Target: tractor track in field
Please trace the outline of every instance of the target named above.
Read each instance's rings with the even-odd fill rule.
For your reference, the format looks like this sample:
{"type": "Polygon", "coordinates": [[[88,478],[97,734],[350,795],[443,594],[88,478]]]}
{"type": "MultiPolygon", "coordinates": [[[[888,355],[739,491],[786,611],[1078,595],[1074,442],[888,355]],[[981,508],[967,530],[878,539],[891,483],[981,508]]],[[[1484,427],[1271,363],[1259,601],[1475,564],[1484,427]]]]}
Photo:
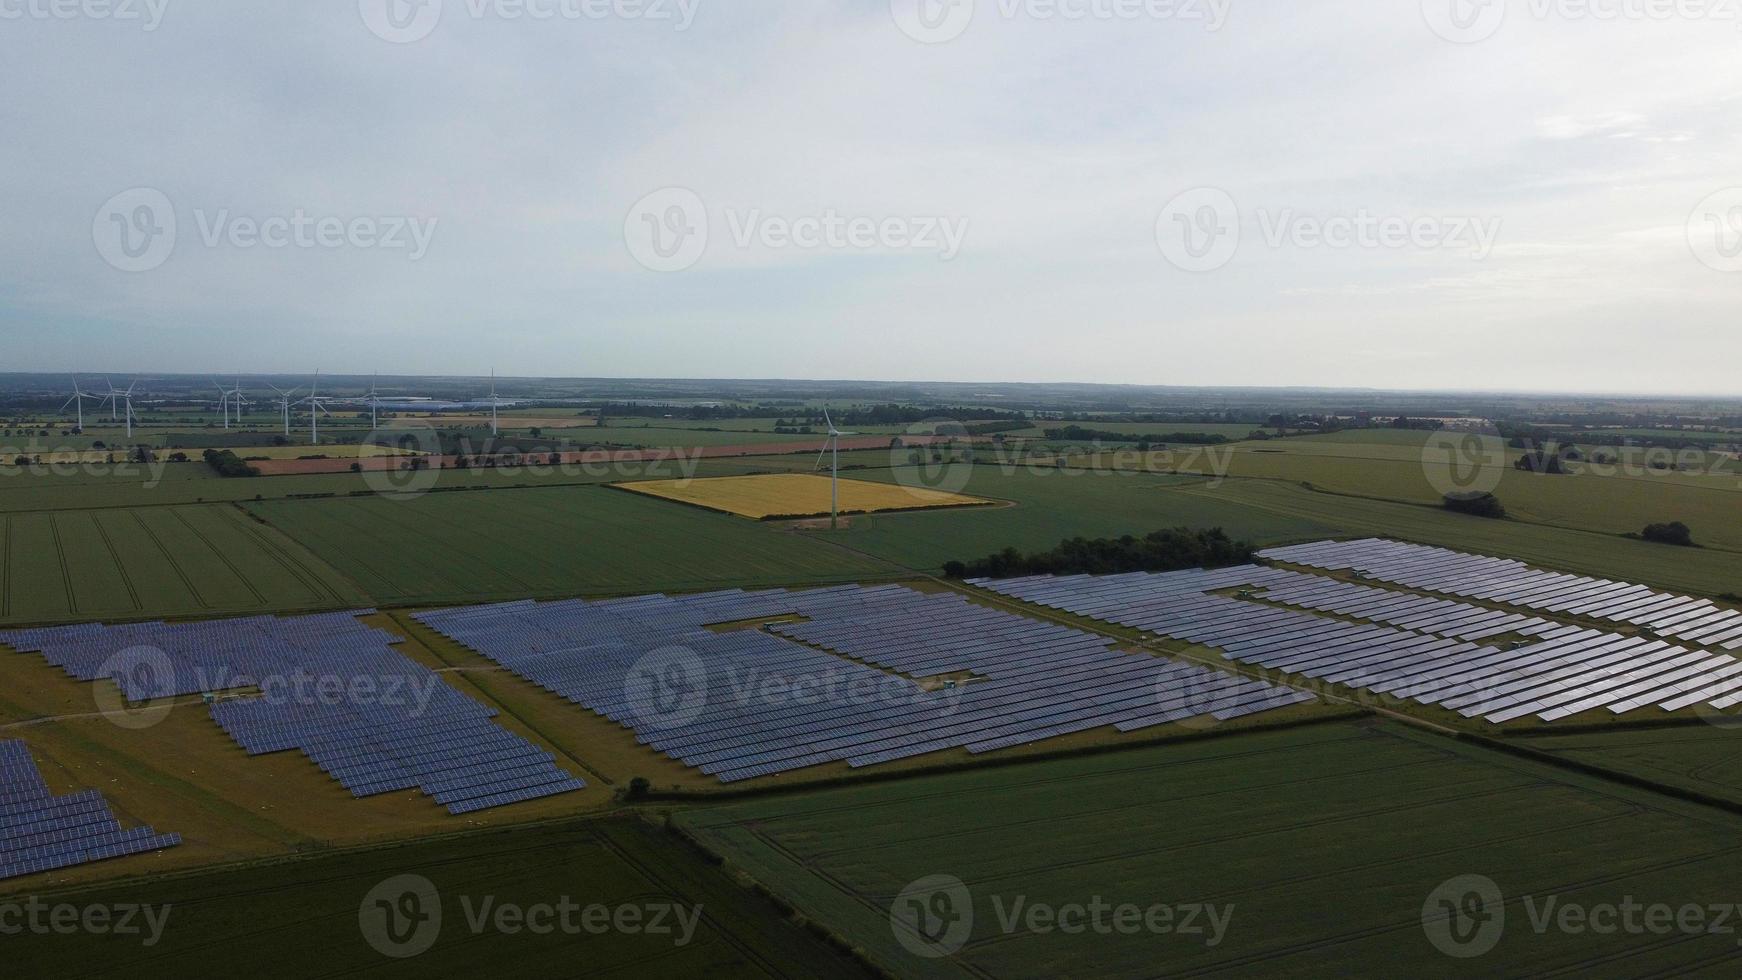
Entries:
{"type": "Polygon", "coordinates": [[[133,612],[142,612],[143,607],[137,588],[109,534],[95,514],[88,518],[102,541],[116,571],[128,593],[133,612]]]}
{"type": "Polygon", "coordinates": [[[256,604],[263,605],[267,602],[265,597],[220,548],[211,541],[208,537],[189,522],[184,512],[178,510],[173,512],[176,518],[188,531],[191,536],[202,543],[231,573],[238,582],[254,597],[256,604]]]}
{"type": "Polygon", "coordinates": [[[139,511],[133,510],[131,515],[142,531],[154,545],[197,605],[202,610],[210,610],[211,604],[197,588],[155,531],[146,523],[139,511]]]}
{"type": "Polygon", "coordinates": [[[75,616],[79,614],[79,608],[63,543],[61,538],[57,515],[50,513],[49,518],[49,526],[64,589],[69,613],[75,616]]]}

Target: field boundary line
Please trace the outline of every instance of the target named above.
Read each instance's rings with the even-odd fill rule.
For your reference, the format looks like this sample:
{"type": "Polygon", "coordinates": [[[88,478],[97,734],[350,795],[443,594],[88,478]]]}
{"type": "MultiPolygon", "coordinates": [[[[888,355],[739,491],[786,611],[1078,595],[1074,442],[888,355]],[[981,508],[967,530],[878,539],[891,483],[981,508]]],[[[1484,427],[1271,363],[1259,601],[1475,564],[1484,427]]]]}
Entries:
{"type": "MultiPolygon", "coordinates": [[[[244,536],[256,542],[259,547],[276,561],[296,580],[302,584],[317,602],[329,597],[335,605],[345,604],[348,600],[323,580],[324,579],[260,530],[260,525],[246,517],[246,510],[237,502],[233,510],[225,509],[229,519],[240,528],[244,536]]],[[[367,597],[367,593],[358,588],[358,597],[367,597]]]]}

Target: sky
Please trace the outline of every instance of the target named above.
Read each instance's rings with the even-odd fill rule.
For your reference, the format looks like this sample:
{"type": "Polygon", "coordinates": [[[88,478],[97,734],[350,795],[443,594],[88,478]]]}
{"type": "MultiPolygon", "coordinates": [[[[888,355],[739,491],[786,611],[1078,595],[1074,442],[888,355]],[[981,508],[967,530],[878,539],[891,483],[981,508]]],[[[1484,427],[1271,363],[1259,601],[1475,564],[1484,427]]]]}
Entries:
{"type": "Polygon", "coordinates": [[[737,377],[1344,386],[1741,395],[1742,248],[1742,1],[1704,0],[420,0],[0,0],[0,371],[460,374],[609,377],[737,377]]]}

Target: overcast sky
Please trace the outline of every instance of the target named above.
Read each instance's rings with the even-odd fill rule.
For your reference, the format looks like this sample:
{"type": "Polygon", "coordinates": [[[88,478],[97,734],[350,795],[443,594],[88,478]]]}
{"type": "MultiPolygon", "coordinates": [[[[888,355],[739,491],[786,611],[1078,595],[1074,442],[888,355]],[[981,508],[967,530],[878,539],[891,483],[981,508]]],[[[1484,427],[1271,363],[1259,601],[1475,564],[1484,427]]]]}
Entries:
{"type": "Polygon", "coordinates": [[[0,370],[453,373],[527,375],[837,378],[1542,389],[1742,394],[1742,13],[1720,0],[1705,15],[1640,16],[1644,0],[1594,0],[1612,18],[1536,0],[1486,7],[1463,0],[976,0],[617,0],[478,0],[0,0],[0,370]]]}

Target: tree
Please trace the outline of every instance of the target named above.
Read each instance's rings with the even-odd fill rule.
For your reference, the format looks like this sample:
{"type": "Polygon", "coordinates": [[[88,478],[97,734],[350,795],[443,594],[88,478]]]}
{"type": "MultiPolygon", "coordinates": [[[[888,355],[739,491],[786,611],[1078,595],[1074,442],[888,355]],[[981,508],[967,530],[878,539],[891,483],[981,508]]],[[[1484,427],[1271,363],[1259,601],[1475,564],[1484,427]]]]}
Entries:
{"type": "Polygon", "coordinates": [[[1681,521],[1648,525],[1640,535],[1644,540],[1656,543],[1684,547],[1695,547],[1690,528],[1681,521]]]}
{"type": "Polygon", "coordinates": [[[1480,492],[1447,493],[1444,498],[1444,508],[1457,513],[1489,519],[1503,519],[1506,515],[1506,511],[1500,501],[1492,493],[1480,492]]]}

